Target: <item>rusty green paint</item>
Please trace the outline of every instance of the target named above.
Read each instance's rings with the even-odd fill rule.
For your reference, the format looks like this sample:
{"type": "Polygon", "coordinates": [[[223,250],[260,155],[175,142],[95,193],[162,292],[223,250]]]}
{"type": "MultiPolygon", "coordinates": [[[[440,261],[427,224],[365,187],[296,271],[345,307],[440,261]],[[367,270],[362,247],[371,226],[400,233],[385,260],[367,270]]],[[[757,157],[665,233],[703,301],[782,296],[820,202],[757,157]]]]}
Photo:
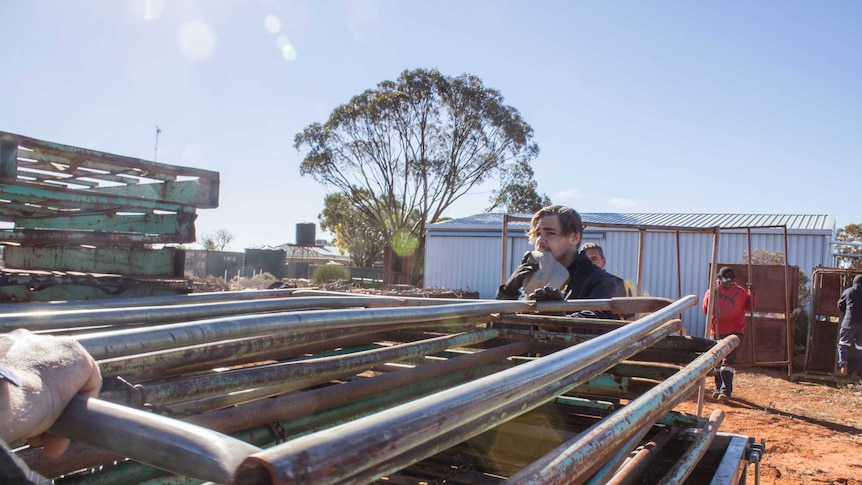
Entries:
{"type": "Polygon", "coordinates": [[[60,229],[68,231],[97,231],[126,233],[131,234],[135,233],[157,235],[169,235],[180,242],[193,242],[195,238],[195,231],[194,222],[197,216],[192,212],[184,212],[176,214],[71,214],[54,217],[42,217],[38,218],[18,217],[15,222],[17,229],[37,229],[41,230],[52,229],[60,229]]]}
{"type": "Polygon", "coordinates": [[[77,246],[55,247],[17,247],[11,246],[6,248],[5,253],[7,267],[20,269],[52,271],[74,271],[78,272],[125,275],[132,275],[143,277],[183,278],[184,251],[176,248],[149,249],[112,247],[104,248],[92,248],[77,246]]]}

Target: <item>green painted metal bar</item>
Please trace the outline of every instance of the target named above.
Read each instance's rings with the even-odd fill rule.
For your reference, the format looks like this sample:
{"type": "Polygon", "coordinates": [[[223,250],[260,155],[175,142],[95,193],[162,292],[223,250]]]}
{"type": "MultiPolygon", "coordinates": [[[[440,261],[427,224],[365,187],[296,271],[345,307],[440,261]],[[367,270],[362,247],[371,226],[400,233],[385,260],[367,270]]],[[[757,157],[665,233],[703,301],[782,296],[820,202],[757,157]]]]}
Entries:
{"type": "Polygon", "coordinates": [[[606,458],[598,469],[585,483],[585,485],[603,485],[613,476],[615,472],[648,433],[654,424],[648,422],[643,425],[638,432],[632,434],[630,438],[614,453],[610,457],[606,458]]]}
{"type": "Polygon", "coordinates": [[[27,148],[21,156],[41,160],[46,160],[67,165],[72,168],[83,167],[96,170],[109,171],[122,167],[130,169],[122,173],[144,177],[154,177],[158,174],[163,177],[168,176],[172,177],[181,176],[217,177],[218,173],[203,169],[165,164],[136,158],[110,154],[104,152],[51,142],[41,140],[21,135],[0,131],[0,142],[8,143],[27,148]],[[47,158],[52,154],[64,154],[63,158],[47,158]]]}
{"type": "Polygon", "coordinates": [[[14,181],[17,176],[17,159],[18,143],[14,141],[2,138],[2,133],[0,133],[0,180],[7,181],[14,181]]]}
{"type": "MultiPolygon", "coordinates": [[[[143,244],[172,243],[181,243],[188,242],[188,234],[178,234],[174,233],[158,234],[99,232],[76,230],[62,230],[0,229],[0,240],[8,242],[15,242],[23,244],[88,244],[93,245],[130,244],[134,243],[143,244]]],[[[14,222],[16,218],[15,211],[4,210],[9,217],[7,222],[14,222]]],[[[184,218],[195,214],[190,214],[178,217],[184,218]]]]}
{"type": "Polygon", "coordinates": [[[47,189],[32,185],[21,185],[5,183],[0,183],[0,197],[14,200],[18,203],[29,203],[39,205],[49,202],[51,207],[57,209],[52,211],[43,211],[44,215],[51,214],[60,215],[60,209],[79,209],[86,206],[90,210],[132,212],[137,210],[148,212],[155,210],[177,213],[185,211],[182,204],[170,202],[140,199],[109,194],[93,193],[89,191],[58,188],[47,189]]]}
{"type": "Polygon", "coordinates": [[[70,214],[57,217],[44,217],[40,218],[24,217],[17,217],[15,223],[17,229],[56,229],[66,231],[97,231],[127,233],[131,234],[138,233],[154,235],[160,234],[180,235],[191,242],[195,240],[195,228],[194,223],[197,216],[193,213],[185,212],[177,214],[154,214],[150,213],[132,214],[92,214],[76,215],[70,214]]]}
{"type": "Polygon", "coordinates": [[[672,485],[682,483],[690,476],[694,469],[706,453],[712,443],[725,416],[725,412],[720,409],[716,409],[711,414],[707,423],[699,433],[690,447],[668,472],[663,476],[658,485],[672,485]]]}
{"type": "Polygon", "coordinates": [[[148,249],[113,247],[91,248],[76,246],[52,247],[22,246],[9,246],[5,248],[6,267],[15,268],[25,268],[29,270],[62,271],[72,270],[85,273],[103,273],[144,277],[183,278],[183,260],[177,257],[186,253],[174,248],[148,249]]]}
{"type": "Polygon", "coordinates": [[[161,183],[98,187],[90,190],[97,193],[114,195],[126,198],[143,199],[162,201],[171,201],[179,204],[201,208],[218,208],[219,184],[218,180],[186,180],[184,181],[168,181],[161,183]]]}

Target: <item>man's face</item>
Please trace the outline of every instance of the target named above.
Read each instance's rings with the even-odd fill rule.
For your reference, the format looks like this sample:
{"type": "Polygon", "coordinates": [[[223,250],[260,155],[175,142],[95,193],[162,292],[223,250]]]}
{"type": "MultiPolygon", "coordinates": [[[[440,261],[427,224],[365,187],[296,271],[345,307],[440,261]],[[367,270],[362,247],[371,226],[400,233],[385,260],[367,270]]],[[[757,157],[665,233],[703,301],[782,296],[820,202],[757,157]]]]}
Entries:
{"type": "Polygon", "coordinates": [[[722,287],[726,288],[724,289],[729,289],[733,284],[734,279],[732,278],[727,278],[719,277],[719,281],[722,287]]]}
{"type": "Polygon", "coordinates": [[[535,231],[536,236],[535,245],[536,250],[543,251],[550,251],[557,261],[566,266],[572,263],[575,259],[581,238],[579,234],[574,233],[567,235],[562,234],[558,215],[551,215],[540,218],[535,231]]]}
{"type": "Polygon", "coordinates": [[[595,248],[590,248],[585,251],[587,256],[598,268],[604,269],[606,262],[605,258],[601,255],[599,249],[595,248]]]}

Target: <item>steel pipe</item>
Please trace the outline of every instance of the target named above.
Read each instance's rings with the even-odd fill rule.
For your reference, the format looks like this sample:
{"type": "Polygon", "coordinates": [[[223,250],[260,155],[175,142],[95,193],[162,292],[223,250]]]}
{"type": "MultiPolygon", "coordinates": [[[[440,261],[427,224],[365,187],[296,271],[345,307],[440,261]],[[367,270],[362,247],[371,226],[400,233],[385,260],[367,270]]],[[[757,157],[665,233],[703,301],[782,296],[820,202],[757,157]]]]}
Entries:
{"type": "Polygon", "coordinates": [[[338,347],[352,347],[381,338],[381,332],[367,332],[368,327],[356,330],[348,329],[339,332],[329,331],[305,334],[307,342],[298,342],[295,336],[283,333],[226,341],[203,344],[175,349],[171,349],[98,361],[99,368],[104,379],[115,376],[120,376],[129,381],[159,377],[163,377],[210,369],[221,366],[236,365],[275,359],[283,359],[308,353],[316,353],[338,347]]]}
{"type": "Polygon", "coordinates": [[[638,476],[642,474],[648,467],[653,465],[655,460],[659,454],[670,441],[672,437],[676,434],[677,428],[673,427],[668,427],[659,431],[657,436],[654,436],[651,441],[646,443],[618,469],[614,475],[607,481],[605,485],[634,485],[638,476]]]}
{"type": "Polygon", "coordinates": [[[315,310],[257,315],[243,315],[231,317],[124,330],[96,333],[77,337],[78,341],[98,360],[194,345],[215,341],[251,337],[283,332],[289,332],[294,334],[351,327],[384,326],[399,328],[420,326],[430,320],[458,319],[482,316],[486,318],[492,312],[530,311],[536,305],[524,302],[490,301],[462,304],[453,304],[425,307],[325,310],[315,310]]]}
{"type": "MultiPolygon", "coordinates": [[[[348,377],[369,369],[369,367],[387,362],[398,361],[436,353],[449,348],[467,346],[497,337],[497,331],[490,329],[432,338],[417,342],[404,343],[376,349],[349,353],[344,355],[313,358],[192,376],[175,378],[162,382],[147,383],[142,390],[147,404],[158,407],[194,398],[198,402],[210,397],[225,393],[233,393],[240,401],[216,401],[219,406],[235,404],[263,398],[324,383],[333,379],[348,377]],[[248,392],[238,393],[244,389],[248,392]]],[[[188,412],[180,405],[171,408],[177,413],[188,412]]]]}
{"type": "Polygon", "coordinates": [[[261,449],[252,445],[201,427],[92,398],[74,398],[50,431],[56,434],[90,445],[107,449],[140,462],[195,478],[223,483],[233,483],[235,470],[247,456],[261,449]]]}
{"type": "Polygon", "coordinates": [[[224,432],[234,432],[264,423],[287,420],[309,415],[315,412],[347,404],[351,402],[384,394],[409,385],[481,367],[531,350],[528,342],[518,342],[442,361],[437,361],[419,366],[369,378],[279,397],[274,399],[206,413],[188,418],[189,422],[224,432]]]}
{"type": "Polygon", "coordinates": [[[6,313],[0,315],[0,332],[8,332],[18,328],[26,328],[32,331],[41,331],[99,326],[119,326],[145,323],[149,325],[181,322],[241,314],[253,314],[328,308],[327,309],[361,307],[376,308],[405,306],[405,301],[395,298],[373,297],[308,297],[304,298],[294,297],[243,301],[227,301],[196,303],[177,305],[145,306],[114,308],[97,308],[63,311],[6,313]]]}
{"type": "Polygon", "coordinates": [[[686,397],[688,391],[725,356],[740,344],[737,336],[729,336],[721,341],[712,349],[696,359],[676,375],[668,379],[592,427],[578,438],[559,447],[510,478],[516,483],[535,484],[558,484],[575,482],[585,479],[585,473],[589,472],[592,464],[601,461],[601,457],[616,450],[630,437],[632,433],[646,423],[651,422],[686,397]]]}
{"type": "Polygon", "coordinates": [[[400,454],[392,450],[408,450],[419,447],[441,435],[455,431],[461,426],[555,383],[592,363],[617,352],[626,342],[637,341],[647,336],[678,313],[695,304],[697,299],[691,295],[626,326],[594,339],[588,345],[580,344],[534,361],[427,397],[332,429],[327,435],[339,435],[339,442],[332,442],[316,434],[303,437],[254,455],[243,465],[247,469],[255,469],[254,473],[258,473],[261,465],[268,467],[275,483],[289,483],[296,481],[303,483],[333,483],[384,463],[387,459],[400,454]]]}
{"type": "MultiPolygon", "coordinates": [[[[185,422],[224,433],[235,433],[257,427],[264,427],[250,433],[254,436],[259,436],[270,428],[264,423],[277,423],[286,428],[304,425],[299,418],[313,415],[315,422],[338,423],[355,415],[363,399],[374,399],[374,407],[389,406],[391,402],[402,402],[454,384],[500,370],[507,358],[530,351],[529,342],[518,342],[470,354],[373,377],[283,396],[183,418],[185,422]]],[[[57,459],[46,459],[40,450],[24,450],[21,455],[32,469],[46,476],[54,477],[77,470],[93,467],[121,459],[119,455],[73,442],[65,454],[57,459]]]]}
{"type": "MultiPolygon", "coordinates": [[[[676,320],[661,325],[655,331],[640,339],[631,341],[611,354],[588,365],[563,378],[527,395],[496,409],[491,413],[486,413],[456,429],[437,436],[422,445],[397,454],[389,460],[345,479],[344,483],[360,484],[371,482],[395,472],[499,425],[504,422],[534,409],[543,403],[572,390],[581,382],[609,367],[624,356],[636,351],[640,345],[652,345],[669,333],[680,328],[680,321],[676,320]]],[[[253,455],[248,461],[255,460],[253,455]]],[[[242,472],[237,476],[242,477],[242,472]]]]}
{"type": "MultiPolygon", "coordinates": [[[[604,310],[619,314],[638,313],[652,313],[674,302],[672,299],[656,297],[616,297],[608,299],[587,299],[569,300],[565,302],[552,302],[554,303],[575,304],[565,306],[565,311],[574,312],[588,310],[604,310]]],[[[446,299],[415,297],[400,295],[398,297],[409,303],[424,304],[421,302],[429,302],[428,304],[444,304],[463,302],[480,301],[484,300],[458,299],[446,299]]],[[[295,296],[309,296],[313,295],[332,296],[345,295],[354,296],[363,294],[347,294],[338,292],[306,289],[296,289],[295,296]]]]}
{"type": "Polygon", "coordinates": [[[39,302],[23,302],[4,304],[4,307],[12,313],[45,312],[57,312],[75,310],[134,307],[147,306],[182,305],[193,303],[257,300],[290,297],[296,289],[281,289],[277,290],[237,291],[195,293],[180,295],[86,300],[39,302]]]}
{"type": "Polygon", "coordinates": [[[653,426],[653,423],[646,423],[637,432],[633,433],[629,439],[613,453],[608,457],[604,457],[604,462],[593,464],[592,469],[596,470],[585,483],[585,485],[604,485],[614,473],[641,441],[648,433],[653,426]]]}

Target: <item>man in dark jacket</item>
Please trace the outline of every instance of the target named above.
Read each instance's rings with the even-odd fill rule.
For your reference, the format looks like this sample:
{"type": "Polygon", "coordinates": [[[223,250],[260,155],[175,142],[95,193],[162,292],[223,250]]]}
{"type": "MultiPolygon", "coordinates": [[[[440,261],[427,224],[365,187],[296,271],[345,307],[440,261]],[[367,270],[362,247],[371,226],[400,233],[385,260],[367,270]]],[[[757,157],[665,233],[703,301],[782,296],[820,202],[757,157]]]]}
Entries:
{"type": "MultiPolygon", "coordinates": [[[[583,230],[582,220],[578,212],[568,207],[553,205],[539,210],[532,218],[530,228],[526,233],[536,250],[543,253],[550,252],[558,263],[567,269],[568,277],[556,291],[548,291],[543,288],[533,292],[526,297],[534,300],[561,299],[565,297],[571,299],[602,299],[623,296],[616,278],[594,265],[587,255],[579,253],[583,230]]],[[[534,258],[530,257],[531,253],[527,253],[519,266],[504,284],[499,287],[496,295],[497,299],[518,299],[522,294],[525,279],[539,268],[534,258]]],[[[617,315],[607,311],[583,312],[575,316],[618,319],[617,315]]]]}
{"type": "Polygon", "coordinates": [[[839,332],[839,341],[837,346],[838,354],[838,370],[836,375],[842,377],[847,375],[850,362],[851,346],[858,346],[862,341],[862,275],[856,275],[853,280],[853,285],[844,291],[838,301],[838,308],[844,314],[839,332]]]}

